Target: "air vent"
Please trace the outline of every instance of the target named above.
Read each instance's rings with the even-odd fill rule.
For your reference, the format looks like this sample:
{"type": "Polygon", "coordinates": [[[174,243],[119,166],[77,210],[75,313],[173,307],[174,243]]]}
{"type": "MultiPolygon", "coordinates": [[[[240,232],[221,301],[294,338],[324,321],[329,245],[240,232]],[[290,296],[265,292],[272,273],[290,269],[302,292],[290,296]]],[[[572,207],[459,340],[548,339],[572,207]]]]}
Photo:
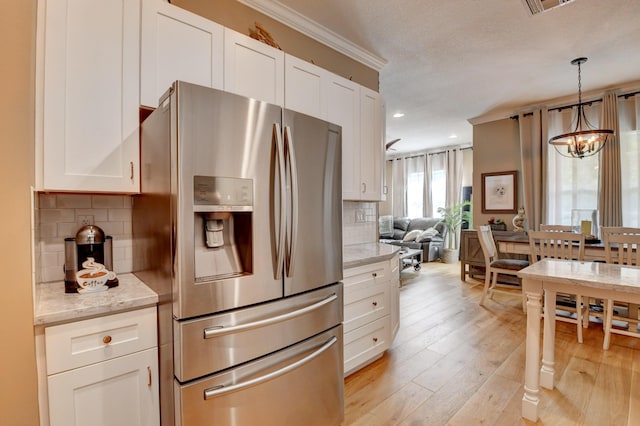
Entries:
{"type": "Polygon", "coordinates": [[[572,2],[575,0],[522,0],[524,5],[526,9],[531,15],[535,15],[572,2]]]}

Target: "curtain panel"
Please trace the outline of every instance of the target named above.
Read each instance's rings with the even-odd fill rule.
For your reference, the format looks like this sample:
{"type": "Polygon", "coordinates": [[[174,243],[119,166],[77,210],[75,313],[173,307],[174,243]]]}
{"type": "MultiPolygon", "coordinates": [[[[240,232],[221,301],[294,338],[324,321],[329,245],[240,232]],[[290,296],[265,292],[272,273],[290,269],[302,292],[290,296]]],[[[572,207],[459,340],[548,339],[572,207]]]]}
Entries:
{"type": "Polygon", "coordinates": [[[538,230],[541,223],[546,223],[546,176],[548,140],[547,126],[548,112],[546,108],[535,109],[531,114],[519,114],[519,125],[521,148],[521,165],[523,184],[523,197],[526,221],[526,229],[538,230]]]}
{"type": "Polygon", "coordinates": [[[620,132],[618,114],[618,98],[616,92],[608,92],[603,96],[602,109],[602,128],[614,130],[615,134],[610,138],[601,151],[601,161],[599,187],[599,204],[600,224],[603,226],[622,226],[623,221],[622,214],[621,175],[620,138],[620,132]]]}
{"type": "Polygon", "coordinates": [[[624,226],[636,227],[640,227],[640,106],[640,99],[638,93],[634,96],[623,96],[618,99],[619,127],[619,133],[621,168],[621,193],[625,195],[622,198],[622,213],[624,226]]]}

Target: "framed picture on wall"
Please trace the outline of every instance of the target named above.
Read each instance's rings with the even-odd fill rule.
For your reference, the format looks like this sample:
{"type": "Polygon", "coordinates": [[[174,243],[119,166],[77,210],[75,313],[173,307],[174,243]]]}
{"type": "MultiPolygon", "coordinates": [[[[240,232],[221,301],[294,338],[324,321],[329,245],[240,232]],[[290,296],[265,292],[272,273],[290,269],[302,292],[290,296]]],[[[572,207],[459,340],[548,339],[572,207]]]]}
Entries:
{"type": "Polygon", "coordinates": [[[497,213],[517,213],[517,171],[505,171],[507,172],[482,173],[482,213],[486,214],[497,213]]]}

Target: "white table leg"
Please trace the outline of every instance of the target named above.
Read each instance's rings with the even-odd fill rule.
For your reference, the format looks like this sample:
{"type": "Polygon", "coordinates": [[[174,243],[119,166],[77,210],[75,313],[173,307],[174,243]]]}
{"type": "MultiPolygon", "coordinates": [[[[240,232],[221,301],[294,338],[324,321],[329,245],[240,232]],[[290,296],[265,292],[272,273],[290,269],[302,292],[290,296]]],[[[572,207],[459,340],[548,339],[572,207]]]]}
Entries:
{"type": "Polygon", "coordinates": [[[555,373],[554,366],[555,327],[556,323],[555,317],[556,311],[556,291],[547,289],[544,290],[545,306],[545,318],[544,323],[543,346],[542,366],[540,370],[540,385],[547,389],[554,389],[554,375],[555,373]]]}
{"type": "MultiPolygon", "coordinates": [[[[540,330],[542,290],[541,285],[538,288],[526,290],[527,300],[527,318],[526,341],[525,379],[524,388],[524,393],[522,401],[522,417],[534,422],[538,420],[539,386],[539,367],[540,345],[540,330]]],[[[525,286],[525,282],[523,282],[523,287],[525,286]]]]}

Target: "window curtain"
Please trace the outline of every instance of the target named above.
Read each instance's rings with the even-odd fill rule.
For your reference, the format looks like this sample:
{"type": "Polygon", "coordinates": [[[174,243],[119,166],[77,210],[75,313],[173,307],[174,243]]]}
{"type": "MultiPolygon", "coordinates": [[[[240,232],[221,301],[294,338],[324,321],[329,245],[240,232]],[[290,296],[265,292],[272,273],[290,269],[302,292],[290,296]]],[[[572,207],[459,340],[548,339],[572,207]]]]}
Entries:
{"type": "MultiPolygon", "coordinates": [[[[445,151],[446,175],[446,206],[452,206],[461,202],[462,196],[461,191],[462,187],[463,169],[463,152],[459,149],[450,149],[445,151]]],[[[460,239],[460,229],[458,229],[453,242],[453,248],[458,248],[460,239]]]]}
{"type": "Polygon", "coordinates": [[[599,191],[599,208],[600,222],[601,226],[622,226],[623,220],[622,216],[621,183],[620,133],[618,115],[618,98],[616,93],[612,92],[606,92],[603,98],[602,107],[602,128],[614,130],[615,134],[609,139],[601,151],[601,161],[599,191]]]}
{"type": "Polygon", "coordinates": [[[434,208],[432,195],[433,179],[433,174],[432,155],[425,155],[425,183],[424,206],[424,217],[438,217],[434,213],[434,208]]]}
{"type": "Polygon", "coordinates": [[[431,212],[430,217],[439,217],[438,208],[446,206],[446,157],[444,152],[438,153],[428,154],[428,164],[427,168],[430,169],[431,183],[431,212]]]}
{"type": "Polygon", "coordinates": [[[619,137],[621,157],[621,192],[624,196],[621,201],[623,221],[624,226],[636,227],[640,227],[640,110],[640,100],[637,93],[635,96],[621,96],[618,101],[619,125],[619,137]]]}
{"type": "Polygon", "coordinates": [[[393,178],[392,189],[392,215],[400,217],[406,216],[406,196],[405,192],[406,184],[404,158],[398,158],[392,161],[392,174],[393,178]]]}
{"type": "Polygon", "coordinates": [[[548,140],[547,125],[548,112],[546,108],[535,109],[531,114],[519,114],[519,126],[521,149],[521,165],[523,184],[523,197],[526,221],[526,229],[538,230],[541,223],[545,222],[546,196],[546,176],[548,140]]]}
{"type": "Polygon", "coordinates": [[[424,216],[425,184],[425,172],[426,164],[424,155],[420,155],[416,156],[408,157],[405,159],[406,175],[406,202],[407,208],[406,212],[408,217],[420,217],[424,216]]]}
{"type": "MultiPolygon", "coordinates": [[[[580,159],[564,157],[557,152],[555,148],[549,145],[547,159],[547,214],[545,223],[554,224],[571,225],[571,209],[598,209],[600,154],[580,159]]],[[[575,130],[577,107],[548,111],[548,136],[553,136],[575,130]]],[[[584,105],[584,111],[588,121],[595,127],[599,126],[599,117],[600,104],[584,105]]]]}

